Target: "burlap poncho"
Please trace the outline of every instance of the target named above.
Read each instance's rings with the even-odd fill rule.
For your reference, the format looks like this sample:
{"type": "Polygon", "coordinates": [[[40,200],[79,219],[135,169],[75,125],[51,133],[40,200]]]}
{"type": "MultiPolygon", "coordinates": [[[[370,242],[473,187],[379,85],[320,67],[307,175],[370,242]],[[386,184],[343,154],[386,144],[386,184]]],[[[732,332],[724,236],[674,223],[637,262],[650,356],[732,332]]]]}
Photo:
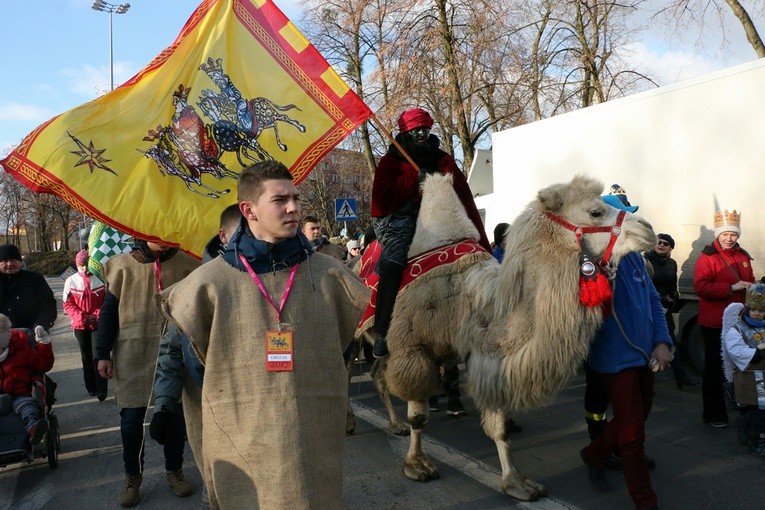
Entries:
{"type": "MultiPolygon", "coordinates": [[[[123,408],[146,407],[150,402],[163,320],[162,316],[154,305],[154,296],[158,293],[153,263],[140,263],[129,252],[109,258],[105,266],[104,273],[109,292],[119,299],[119,333],[112,350],[114,391],[117,405],[123,408]]],[[[171,258],[160,263],[162,283],[165,288],[181,280],[199,266],[199,262],[180,251],[171,258]]]]}
{"type": "MultiPolygon", "coordinates": [[[[219,258],[204,265],[159,297],[163,313],[187,335],[206,369],[202,393],[202,444],[205,480],[212,500],[225,509],[330,509],[342,507],[342,464],[347,392],[347,378],[341,353],[353,337],[354,329],[368,298],[368,289],[342,262],[321,254],[315,254],[299,265],[293,286],[282,313],[282,323],[288,323],[294,334],[294,372],[267,372],[266,367],[265,333],[277,326],[276,312],[266,301],[248,273],[240,271],[219,258]]],[[[285,289],[289,270],[259,274],[260,278],[277,306],[285,289]]]]}

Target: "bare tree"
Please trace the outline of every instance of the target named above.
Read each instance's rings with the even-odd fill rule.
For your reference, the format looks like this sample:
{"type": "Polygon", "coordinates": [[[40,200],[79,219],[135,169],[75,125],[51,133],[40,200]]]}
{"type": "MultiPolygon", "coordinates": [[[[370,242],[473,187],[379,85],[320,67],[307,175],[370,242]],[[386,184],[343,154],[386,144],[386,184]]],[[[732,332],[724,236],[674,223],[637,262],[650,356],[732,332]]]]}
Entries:
{"type": "Polygon", "coordinates": [[[731,12],[741,25],[748,41],[759,59],[765,57],[765,45],[750,15],[750,11],[762,15],[765,11],[765,3],[759,0],[754,0],[747,3],[751,6],[749,10],[744,6],[744,2],[737,0],[665,0],[657,13],[659,18],[669,22],[669,28],[676,33],[681,32],[690,25],[695,25],[703,32],[712,23],[716,24],[715,32],[721,36],[721,46],[728,44],[726,21],[727,17],[731,12]]]}
{"type": "Polygon", "coordinates": [[[365,167],[364,157],[361,153],[339,149],[335,149],[320,161],[309,177],[298,186],[301,196],[303,215],[312,215],[318,217],[325,231],[334,236],[339,234],[342,228],[346,226],[343,222],[336,221],[334,208],[336,199],[345,198],[352,198],[356,200],[357,210],[357,219],[347,226],[349,231],[362,231],[372,223],[369,214],[371,207],[371,177],[365,167]]]}
{"type": "Polygon", "coordinates": [[[24,204],[22,197],[26,192],[26,188],[9,174],[3,171],[0,175],[0,219],[2,231],[5,236],[6,242],[19,246],[21,242],[22,233],[25,232],[24,217],[24,204]]]}

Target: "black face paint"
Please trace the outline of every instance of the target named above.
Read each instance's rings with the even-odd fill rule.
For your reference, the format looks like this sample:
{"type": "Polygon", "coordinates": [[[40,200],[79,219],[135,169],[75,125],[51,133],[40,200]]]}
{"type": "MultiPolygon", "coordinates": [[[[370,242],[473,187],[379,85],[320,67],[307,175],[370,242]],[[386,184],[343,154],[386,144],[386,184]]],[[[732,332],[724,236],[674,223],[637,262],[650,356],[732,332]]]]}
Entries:
{"type": "Polygon", "coordinates": [[[414,143],[421,144],[427,144],[430,134],[430,128],[424,127],[419,127],[414,129],[407,132],[407,134],[414,143]]]}

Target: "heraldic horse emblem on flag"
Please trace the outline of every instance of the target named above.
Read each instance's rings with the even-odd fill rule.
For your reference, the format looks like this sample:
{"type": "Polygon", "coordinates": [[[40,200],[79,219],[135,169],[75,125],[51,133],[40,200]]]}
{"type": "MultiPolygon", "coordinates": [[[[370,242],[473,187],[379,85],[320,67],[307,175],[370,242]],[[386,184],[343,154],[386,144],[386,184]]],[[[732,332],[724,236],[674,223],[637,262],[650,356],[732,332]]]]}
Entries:
{"type": "Polygon", "coordinates": [[[169,126],[160,126],[149,131],[144,141],[157,141],[144,154],[155,161],[161,174],[180,177],[190,191],[212,198],[229,193],[230,189],[217,190],[202,182],[202,175],[209,174],[218,179],[226,178],[237,179],[239,174],[227,168],[219,158],[226,152],[236,153],[237,160],[242,167],[248,166],[246,160],[253,162],[275,159],[257,140],[265,129],[273,129],[278,148],[286,153],[288,147],[280,140],[278,122],[289,124],[302,133],[307,132],[304,125],[282,112],[301,109],[293,104],[281,106],[264,97],[244,99],[228,75],[223,72],[222,59],[209,59],[199,67],[218,87],[219,93],[209,89],[202,90],[197,106],[212,123],[206,123],[189,102],[190,88],[181,84],[173,94],[174,112],[169,126]]]}

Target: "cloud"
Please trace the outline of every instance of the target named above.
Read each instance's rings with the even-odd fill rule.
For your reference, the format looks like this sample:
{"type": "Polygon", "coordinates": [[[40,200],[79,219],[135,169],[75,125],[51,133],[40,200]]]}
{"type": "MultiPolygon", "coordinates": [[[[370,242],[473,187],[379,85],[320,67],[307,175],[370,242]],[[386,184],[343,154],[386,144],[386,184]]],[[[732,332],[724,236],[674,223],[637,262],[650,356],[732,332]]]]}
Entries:
{"type": "Polygon", "coordinates": [[[725,63],[708,59],[703,56],[680,50],[666,50],[658,52],[648,46],[643,42],[636,42],[630,46],[631,56],[627,59],[632,62],[632,67],[643,70],[655,79],[659,85],[666,85],[693,78],[726,67],[725,63]]]}
{"type": "Polygon", "coordinates": [[[9,102],[5,103],[0,103],[0,121],[5,122],[42,122],[53,115],[50,111],[37,105],[26,105],[14,102],[9,102]]]}

